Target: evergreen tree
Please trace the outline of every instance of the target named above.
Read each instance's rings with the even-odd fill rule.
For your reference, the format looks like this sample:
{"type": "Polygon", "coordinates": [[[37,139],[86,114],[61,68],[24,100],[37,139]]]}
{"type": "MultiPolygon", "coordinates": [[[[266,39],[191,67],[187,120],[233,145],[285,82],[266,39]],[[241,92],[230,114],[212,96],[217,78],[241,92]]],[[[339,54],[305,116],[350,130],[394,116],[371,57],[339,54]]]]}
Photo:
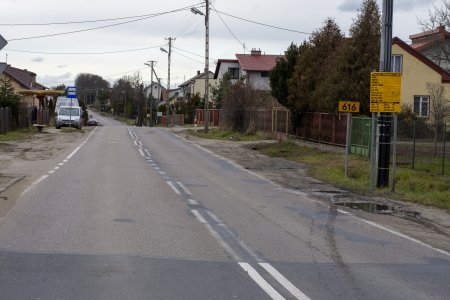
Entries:
{"type": "Polygon", "coordinates": [[[292,76],[288,81],[288,107],[296,114],[309,111],[319,111],[333,106],[336,101],[334,94],[336,87],[339,83],[335,81],[337,77],[335,68],[336,60],[344,39],[343,35],[339,27],[333,19],[329,18],[325,22],[323,27],[318,31],[313,32],[310,38],[309,42],[305,42],[301,47],[300,54],[292,76]]]}
{"type": "Polygon", "coordinates": [[[18,113],[19,112],[20,100],[21,99],[20,95],[16,94],[13,86],[12,85],[11,81],[5,77],[0,79],[0,107],[5,108],[5,107],[9,107],[14,115],[18,113]]]}
{"type": "Polygon", "coordinates": [[[215,99],[215,108],[220,109],[222,108],[223,102],[230,90],[232,86],[231,79],[231,74],[228,72],[223,75],[223,76],[220,80],[218,84],[218,85],[212,87],[212,91],[213,99],[215,99]]]}
{"type": "Polygon", "coordinates": [[[298,57],[302,48],[301,46],[298,46],[293,43],[291,43],[286,52],[284,57],[279,58],[276,63],[275,67],[271,70],[269,75],[270,79],[271,91],[273,97],[277,99],[280,104],[287,107],[288,105],[288,81],[291,77],[293,73],[298,57]]]}
{"type": "Polygon", "coordinates": [[[381,18],[379,8],[375,0],[364,0],[359,10],[356,18],[351,26],[350,31],[351,38],[348,46],[345,50],[339,62],[340,73],[342,74],[342,83],[340,91],[344,100],[361,101],[361,113],[365,114],[369,113],[370,103],[370,73],[378,69],[379,65],[380,42],[381,36],[381,18]]]}

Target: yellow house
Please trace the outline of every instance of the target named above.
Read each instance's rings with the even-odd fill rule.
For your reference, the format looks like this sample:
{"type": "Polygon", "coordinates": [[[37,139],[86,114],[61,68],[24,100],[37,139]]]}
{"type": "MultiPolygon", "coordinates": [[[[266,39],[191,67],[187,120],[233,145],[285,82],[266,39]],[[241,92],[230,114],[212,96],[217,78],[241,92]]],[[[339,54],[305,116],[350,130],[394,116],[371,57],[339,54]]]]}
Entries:
{"type": "MultiPolygon", "coordinates": [[[[11,83],[16,93],[20,91],[27,90],[44,90],[47,88],[42,85],[36,82],[36,73],[29,71],[25,69],[19,69],[5,63],[0,63],[0,78],[7,78],[11,83]]],[[[33,95],[23,96],[22,103],[25,106],[37,106],[39,102],[33,95]]]]}
{"type": "Polygon", "coordinates": [[[442,68],[397,37],[393,38],[392,55],[392,61],[393,71],[402,73],[401,100],[401,106],[407,105],[412,108],[418,117],[426,118],[430,118],[430,92],[427,88],[427,83],[431,83],[437,86],[443,85],[444,89],[444,97],[450,100],[450,74],[442,68]]]}

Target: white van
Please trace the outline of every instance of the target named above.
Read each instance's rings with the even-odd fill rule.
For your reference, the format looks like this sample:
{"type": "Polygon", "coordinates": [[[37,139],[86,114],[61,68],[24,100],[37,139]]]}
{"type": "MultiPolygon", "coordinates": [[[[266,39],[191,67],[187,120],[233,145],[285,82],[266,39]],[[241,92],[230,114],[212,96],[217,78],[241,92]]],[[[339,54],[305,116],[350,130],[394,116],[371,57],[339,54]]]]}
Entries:
{"type": "Polygon", "coordinates": [[[60,107],[63,106],[74,106],[79,107],[79,102],[77,98],[68,98],[63,96],[59,96],[61,97],[58,97],[55,106],[55,116],[57,115],[60,107]]]}
{"type": "Polygon", "coordinates": [[[81,112],[81,108],[77,106],[60,106],[60,107],[56,116],[55,117],[55,126],[58,130],[59,129],[63,126],[69,126],[81,129],[82,123],[81,112]]]}

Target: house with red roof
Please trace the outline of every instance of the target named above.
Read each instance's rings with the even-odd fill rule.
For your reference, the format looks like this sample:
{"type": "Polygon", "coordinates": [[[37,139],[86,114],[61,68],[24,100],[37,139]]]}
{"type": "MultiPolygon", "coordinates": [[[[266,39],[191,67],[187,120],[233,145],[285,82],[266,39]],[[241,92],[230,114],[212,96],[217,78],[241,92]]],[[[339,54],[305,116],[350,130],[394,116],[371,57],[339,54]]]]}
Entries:
{"type": "Polygon", "coordinates": [[[270,55],[264,54],[259,50],[253,49],[250,54],[236,54],[236,59],[219,59],[217,63],[214,78],[220,80],[226,72],[231,75],[232,81],[236,82],[238,79],[244,78],[246,83],[250,85],[257,90],[266,91],[270,91],[270,87],[269,72],[276,64],[277,59],[281,57],[281,55],[270,55]]]}
{"type": "Polygon", "coordinates": [[[450,72],[450,64],[449,60],[450,56],[450,32],[446,31],[445,27],[446,26],[442,25],[433,30],[427,31],[421,33],[410,35],[409,37],[411,41],[411,47],[425,56],[431,60],[435,63],[450,72]]]}
{"type": "Polygon", "coordinates": [[[443,97],[450,99],[450,73],[425,55],[418,51],[417,47],[409,45],[396,36],[393,40],[392,52],[393,66],[393,71],[402,73],[401,90],[401,105],[407,105],[411,107],[418,117],[425,118],[430,118],[430,92],[427,88],[428,82],[436,86],[440,86],[444,87],[444,93],[443,97]]]}
{"type": "MultiPolygon", "coordinates": [[[[36,82],[36,73],[29,71],[26,69],[21,69],[13,67],[11,65],[4,63],[0,63],[0,78],[6,78],[10,80],[13,87],[16,93],[23,90],[44,90],[48,88],[36,82]]],[[[37,105],[36,100],[33,96],[24,96],[22,101],[24,105],[29,106],[33,106],[37,105]]]]}

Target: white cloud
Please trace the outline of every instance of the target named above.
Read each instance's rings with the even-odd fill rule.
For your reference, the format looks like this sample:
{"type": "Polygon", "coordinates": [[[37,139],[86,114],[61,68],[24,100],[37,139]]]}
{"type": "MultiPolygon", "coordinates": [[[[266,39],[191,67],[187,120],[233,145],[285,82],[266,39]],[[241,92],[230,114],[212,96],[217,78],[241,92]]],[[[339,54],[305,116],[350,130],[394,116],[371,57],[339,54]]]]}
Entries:
{"type": "Polygon", "coordinates": [[[361,1],[357,0],[345,0],[342,4],[338,6],[339,11],[350,12],[356,11],[360,6],[361,4],[361,1]]]}
{"type": "MultiPolygon", "coordinates": [[[[401,13],[411,11],[424,7],[428,7],[432,4],[441,1],[431,0],[395,0],[394,3],[394,12],[401,13]]],[[[361,0],[344,0],[342,4],[338,6],[338,10],[345,12],[352,12],[356,11],[361,6],[362,2],[361,0]]],[[[382,8],[382,0],[378,0],[377,2],[380,8],[382,8]]]]}
{"type": "MultiPolygon", "coordinates": [[[[431,8],[431,4],[441,1],[431,0],[398,0],[394,2],[394,8],[396,12],[403,12],[412,11],[419,8],[431,8]]],[[[380,3],[380,8],[381,6],[381,1],[379,1],[380,3]]]]}
{"type": "Polygon", "coordinates": [[[70,83],[74,81],[72,73],[68,72],[65,73],[60,75],[50,75],[38,76],[37,79],[38,82],[44,85],[48,85],[48,86],[52,85],[65,84],[70,83]]]}

